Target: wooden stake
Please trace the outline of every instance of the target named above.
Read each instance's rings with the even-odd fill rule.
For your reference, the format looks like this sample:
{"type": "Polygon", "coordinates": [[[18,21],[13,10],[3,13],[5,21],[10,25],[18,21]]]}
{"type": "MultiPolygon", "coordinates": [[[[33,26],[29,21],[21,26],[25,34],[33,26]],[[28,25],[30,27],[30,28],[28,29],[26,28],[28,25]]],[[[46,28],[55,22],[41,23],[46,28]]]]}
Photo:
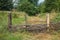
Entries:
{"type": "Polygon", "coordinates": [[[11,31],[12,25],[12,13],[10,11],[8,14],[8,27],[11,31]]]}
{"type": "Polygon", "coordinates": [[[47,20],[47,24],[48,30],[46,31],[49,31],[50,23],[49,17],[49,13],[47,13],[46,16],[47,20]]]}
{"type": "Polygon", "coordinates": [[[25,25],[27,28],[27,14],[25,14],[25,25]]]}

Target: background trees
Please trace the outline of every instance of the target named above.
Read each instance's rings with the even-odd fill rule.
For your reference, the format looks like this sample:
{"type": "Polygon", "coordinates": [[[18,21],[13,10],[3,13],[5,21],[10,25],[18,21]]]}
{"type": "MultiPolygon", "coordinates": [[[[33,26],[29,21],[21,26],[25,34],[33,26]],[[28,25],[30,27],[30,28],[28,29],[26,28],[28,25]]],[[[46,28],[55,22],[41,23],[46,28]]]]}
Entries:
{"type": "Polygon", "coordinates": [[[52,10],[56,11],[56,12],[60,10],[60,0],[45,0],[46,5],[45,3],[46,8],[46,12],[51,12],[52,10]]]}
{"type": "Polygon", "coordinates": [[[28,0],[29,2],[36,6],[38,5],[38,1],[40,0],[28,0]]]}
{"type": "Polygon", "coordinates": [[[29,14],[30,15],[34,15],[39,13],[40,12],[51,12],[53,9],[55,12],[59,12],[60,10],[60,0],[46,0],[39,5],[38,6],[38,1],[40,0],[17,0],[17,4],[13,3],[13,1],[11,0],[0,0],[0,10],[10,10],[14,7],[18,9],[19,11],[23,11],[29,14]],[[17,5],[17,6],[16,7],[16,5],[17,5]]]}
{"type": "Polygon", "coordinates": [[[26,12],[28,15],[35,15],[39,13],[40,12],[38,8],[37,3],[38,0],[19,0],[18,6],[18,10],[26,12]]]}
{"type": "Polygon", "coordinates": [[[13,4],[12,0],[0,0],[0,10],[11,10],[13,8],[13,4]]]}
{"type": "Polygon", "coordinates": [[[45,7],[46,9],[45,4],[45,2],[41,3],[40,3],[39,7],[40,13],[45,13],[45,7]]]}

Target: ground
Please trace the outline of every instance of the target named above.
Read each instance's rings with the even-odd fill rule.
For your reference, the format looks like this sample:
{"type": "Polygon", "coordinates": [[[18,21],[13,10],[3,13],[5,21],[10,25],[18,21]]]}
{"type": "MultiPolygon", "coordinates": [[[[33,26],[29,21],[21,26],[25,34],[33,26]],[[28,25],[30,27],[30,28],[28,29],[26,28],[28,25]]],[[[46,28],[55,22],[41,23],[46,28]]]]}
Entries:
{"type": "Polygon", "coordinates": [[[24,32],[22,33],[16,32],[14,33],[9,33],[1,34],[0,32],[0,40],[60,40],[60,34],[57,32],[51,33],[53,34],[49,33],[39,33],[35,34],[37,33],[32,33],[24,32]]]}
{"type": "MultiPolygon", "coordinates": [[[[21,30],[18,31],[16,32],[9,32],[7,28],[8,27],[7,24],[8,24],[8,12],[0,12],[0,40],[60,40],[60,31],[53,31],[53,32],[46,33],[45,31],[44,33],[33,33],[33,32],[25,32],[25,31],[24,32],[20,32],[21,30]]],[[[24,24],[25,23],[25,17],[24,16],[25,13],[24,12],[13,12],[12,17],[13,17],[12,23],[13,22],[13,25],[20,25],[20,24],[24,24]],[[16,13],[16,14],[15,14],[16,13]]],[[[45,13],[39,14],[38,16],[28,16],[28,19],[27,20],[28,20],[28,23],[31,23],[31,24],[39,24],[40,23],[42,24],[47,22],[43,22],[43,23],[39,22],[41,19],[42,21],[46,21],[46,14],[45,13]],[[38,22],[37,22],[38,21],[38,22]]],[[[56,22],[60,20],[60,17],[59,14],[56,13],[50,13],[50,21],[53,21],[56,22]]]]}

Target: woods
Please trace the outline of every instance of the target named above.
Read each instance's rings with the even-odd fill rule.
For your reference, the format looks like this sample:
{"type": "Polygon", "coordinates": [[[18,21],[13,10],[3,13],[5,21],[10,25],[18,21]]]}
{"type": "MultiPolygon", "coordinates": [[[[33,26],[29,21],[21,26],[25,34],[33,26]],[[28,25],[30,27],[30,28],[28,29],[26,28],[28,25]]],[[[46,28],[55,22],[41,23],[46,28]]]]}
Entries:
{"type": "Polygon", "coordinates": [[[30,0],[31,1],[27,0],[20,0],[18,6],[18,10],[26,12],[27,14],[31,16],[31,15],[35,15],[39,13],[39,8],[38,10],[37,1],[39,0],[36,1],[32,0],[34,1],[30,0]]]}
{"type": "Polygon", "coordinates": [[[0,0],[0,10],[11,10],[13,8],[13,4],[12,0],[0,0]]]}
{"type": "Polygon", "coordinates": [[[47,0],[45,1],[46,5],[45,3],[46,7],[46,12],[50,12],[54,10],[55,12],[59,12],[60,10],[60,0],[47,0]]]}
{"type": "Polygon", "coordinates": [[[55,12],[59,12],[60,10],[60,0],[46,0],[43,2],[39,4],[38,5],[39,0],[20,0],[16,1],[16,0],[14,2],[11,0],[3,0],[5,1],[1,0],[0,3],[0,10],[9,10],[14,9],[14,7],[17,9],[15,10],[22,11],[23,11],[30,15],[34,15],[42,12],[43,13],[50,12],[54,10],[55,12]],[[14,5],[14,4],[18,6],[12,6],[14,5]]]}

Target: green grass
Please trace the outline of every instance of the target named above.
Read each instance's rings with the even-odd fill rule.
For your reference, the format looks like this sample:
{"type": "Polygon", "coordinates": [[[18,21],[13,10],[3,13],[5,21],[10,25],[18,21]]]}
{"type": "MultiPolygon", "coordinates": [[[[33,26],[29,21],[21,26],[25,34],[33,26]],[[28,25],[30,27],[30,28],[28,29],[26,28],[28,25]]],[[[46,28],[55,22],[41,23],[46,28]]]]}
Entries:
{"type": "Polygon", "coordinates": [[[14,33],[8,32],[4,33],[0,33],[0,40],[60,40],[60,33],[56,32],[53,32],[52,34],[42,33],[36,34],[34,35],[33,33],[33,35],[29,33],[23,32],[24,33],[16,32],[14,33]]]}
{"type": "Polygon", "coordinates": [[[16,23],[16,25],[20,25],[20,24],[24,23],[25,20],[24,17],[19,17],[21,18],[13,18],[12,22],[14,26],[16,23]]]}
{"type": "MultiPolygon", "coordinates": [[[[23,17],[25,16],[20,17],[22,16],[18,17],[17,15],[13,14],[12,15],[12,23],[13,25],[17,24],[15,25],[24,23],[25,18],[23,17]],[[16,17],[15,18],[15,16],[16,16],[16,17]]],[[[6,12],[0,12],[0,24],[3,25],[3,24],[6,25],[8,24],[8,13],[6,12]]]]}
{"type": "MultiPolygon", "coordinates": [[[[43,37],[42,37],[44,34],[41,36],[41,33],[40,35],[36,34],[39,36],[38,39],[36,35],[31,35],[34,33],[30,34],[29,32],[25,32],[21,33],[22,32],[18,32],[12,33],[14,32],[9,32],[7,29],[8,25],[7,27],[8,23],[8,13],[4,12],[0,12],[0,40],[39,40],[37,39],[41,40],[43,38],[48,39],[44,37],[46,36],[43,37]]],[[[13,25],[18,25],[24,23],[25,18],[22,16],[23,17],[17,16],[19,17],[13,17],[12,21],[13,25]]],[[[60,31],[58,32],[53,32],[52,34],[48,34],[52,37],[51,38],[47,40],[60,40],[60,31]]],[[[59,13],[56,17],[56,18],[53,19],[54,22],[59,22],[60,20],[60,15],[59,13]]],[[[43,18],[44,16],[46,14],[41,14],[41,16],[38,16],[43,18]],[[43,16],[43,17],[42,17],[42,16],[43,16]]],[[[50,36],[46,35],[47,36],[49,37],[50,36]]],[[[14,14],[13,13],[13,15],[14,15],[14,14]]]]}
{"type": "Polygon", "coordinates": [[[0,33],[0,40],[30,40],[28,39],[33,37],[29,34],[31,33],[22,32],[24,33],[18,32],[14,32],[16,33],[8,32],[8,31],[4,33],[0,33]]]}
{"type": "Polygon", "coordinates": [[[23,36],[21,34],[19,35],[16,34],[16,35],[9,33],[3,33],[5,34],[0,34],[0,40],[23,40],[23,36]]]}
{"type": "Polygon", "coordinates": [[[57,16],[51,21],[56,22],[60,22],[60,13],[57,13],[57,16]]]}
{"type": "MultiPolygon", "coordinates": [[[[7,30],[8,24],[8,13],[6,12],[0,12],[0,40],[25,40],[23,39],[27,40],[25,38],[30,36],[30,35],[22,33],[18,32],[20,33],[12,33],[7,30]]],[[[16,18],[13,17],[12,21],[13,25],[18,24],[22,24],[24,21],[25,20],[24,17],[20,17],[16,18]]]]}

